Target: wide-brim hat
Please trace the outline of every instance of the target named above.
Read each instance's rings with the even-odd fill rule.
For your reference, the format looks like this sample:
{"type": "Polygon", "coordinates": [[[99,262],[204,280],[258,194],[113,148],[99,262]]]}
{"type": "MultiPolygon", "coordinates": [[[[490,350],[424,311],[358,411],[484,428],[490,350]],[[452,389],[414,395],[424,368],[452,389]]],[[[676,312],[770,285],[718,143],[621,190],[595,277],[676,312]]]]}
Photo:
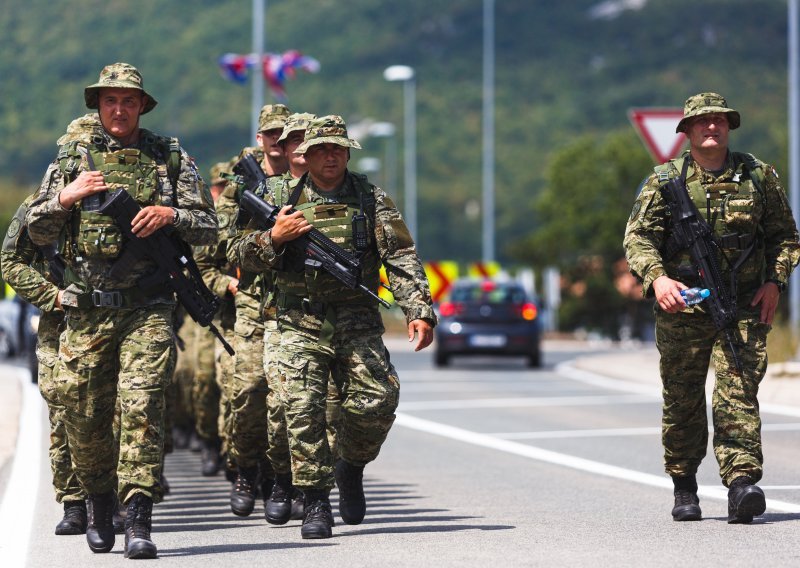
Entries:
{"type": "Polygon", "coordinates": [[[316,115],[309,113],[294,113],[288,117],[284,126],[283,131],[277,142],[280,143],[285,141],[292,132],[302,131],[304,132],[307,128],[312,120],[316,118],[316,115]]]}
{"type": "Polygon", "coordinates": [[[344,120],[340,116],[334,115],[328,115],[312,120],[309,124],[305,132],[304,142],[295,150],[295,154],[304,154],[311,146],[328,143],[339,145],[345,147],[356,149],[361,149],[360,144],[355,140],[349,138],[344,120]]]}
{"type": "Polygon", "coordinates": [[[84,91],[84,97],[87,108],[94,109],[98,109],[99,105],[99,90],[102,88],[130,88],[140,90],[146,97],[146,102],[141,114],[145,114],[152,110],[158,103],[155,98],[144,90],[142,77],[138,70],[130,64],[124,63],[116,63],[104,67],[97,83],[87,86],[84,91]]]}
{"type": "Polygon", "coordinates": [[[730,129],[732,130],[740,127],[740,116],[739,112],[729,107],[725,99],[719,94],[711,92],[707,92],[691,96],[686,100],[684,108],[684,116],[678,124],[676,128],[676,133],[686,131],[687,124],[690,119],[697,116],[714,113],[723,113],[727,115],[730,129]]]}

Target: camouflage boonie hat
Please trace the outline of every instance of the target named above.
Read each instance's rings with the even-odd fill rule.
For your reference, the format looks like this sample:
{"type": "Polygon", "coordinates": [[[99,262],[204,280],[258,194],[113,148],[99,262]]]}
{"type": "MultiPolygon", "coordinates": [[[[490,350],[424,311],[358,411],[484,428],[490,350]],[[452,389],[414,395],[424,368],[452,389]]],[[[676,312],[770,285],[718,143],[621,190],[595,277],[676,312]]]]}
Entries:
{"type": "Polygon", "coordinates": [[[219,162],[210,167],[210,184],[214,185],[222,183],[227,183],[226,179],[222,177],[222,173],[229,173],[230,169],[229,162],[219,162]]]}
{"type": "Polygon", "coordinates": [[[92,136],[101,133],[103,128],[97,113],[88,113],[73,120],[68,126],[65,134],[58,138],[57,145],[61,146],[74,141],[78,141],[86,143],[91,143],[92,136]]]}
{"type": "Polygon", "coordinates": [[[740,124],[740,114],[733,109],[728,108],[726,100],[719,94],[711,92],[697,94],[690,97],[686,100],[684,108],[684,116],[678,124],[676,128],[676,133],[681,132],[685,132],[688,121],[693,117],[713,113],[726,113],[728,118],[729,126],[731,130],[738,128],[740,124]]]}
{"type": "Polygon", "coordinates": [[[142,77],[138,70],[130,64],[124,63],[114,63],[103,68],[100,74],[99,81],[86,87],[84,93],[84,97],[87,108],[94,109],[98,108],[99,88],[131,88],[139,90],[147,97],[147,101],[141,114],[146,114],[157,105],[157,101],[144,90],[142,77]]]}
{"type": "Polygon", "coordinates": [[[316,118],[316,115],[309,113],[294,113],[288,117],[282,133],[277,142],[280,143],[286,140],[290,133],[298,131],[305,131],[311,121],[316,118]]]}
{"type": "Polygon", "coordinates": [[[263,106],[260,112],[259,119],[259,126],[258,131],[262,132],[273,129],[284,128],[287,119],[291,113],[288,107],[282,104],[269,104],[263,106]]]}
{"type": "Polygon", "coordinates": [[[344,120],[340,116],[334,115],[328,115],[312,120],[309,124],[305,133],[304,142],[295,151],[296,154],[304,154],[311,146],[328,143],[335,144],[350,148],[361,149],[360,144],[355,140],[349,138],[344,120]]]}

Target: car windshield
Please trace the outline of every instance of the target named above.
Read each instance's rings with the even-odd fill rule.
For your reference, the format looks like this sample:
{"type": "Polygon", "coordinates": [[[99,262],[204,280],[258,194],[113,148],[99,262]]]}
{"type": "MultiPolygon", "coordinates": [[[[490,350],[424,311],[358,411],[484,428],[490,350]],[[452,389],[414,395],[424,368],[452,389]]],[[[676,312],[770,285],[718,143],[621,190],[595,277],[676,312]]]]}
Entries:
{"type": "Polygon", "coordinates": [[[525,300],[525,294],[524,290],[518,287],[495,285],[475,285],[471,286],[458,287],[453,290],[451,297],[451,302],[470,302],[496,304],[510,303],[515,304],[523,303],[525,300]]]}

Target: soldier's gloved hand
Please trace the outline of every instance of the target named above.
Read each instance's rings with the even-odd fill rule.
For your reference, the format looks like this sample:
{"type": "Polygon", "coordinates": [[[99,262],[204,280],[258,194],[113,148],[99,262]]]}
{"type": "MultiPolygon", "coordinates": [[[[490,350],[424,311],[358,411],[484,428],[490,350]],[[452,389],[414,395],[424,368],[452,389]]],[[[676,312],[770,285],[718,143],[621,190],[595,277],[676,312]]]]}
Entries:
{"type": "Polygon", "coordinates": [[[666,276],[660,276],[654,280],[652,286],[658,303],[662,310],[669,313],[677,313],[685,309],[686,305],[684,300],[680,293],[683,290],[687,289],[687,286],[680,282],[672,279],[666,276]]]}
{"type": "Polygon", "coordinates": [[[414,340],[415,335],[418,337],[418,341],[415,347],[415,352],[424,349],[432,343],[433,339],[433,333],[431,325],[426,321],[419,318],[408,323],[408,333],[409,343],[414,340]]]}
{"type": "Polygon", "coordinates": [[[79,200],[96,193],[110,189],[106,186],[102,172],[96,171],[82,171],[77,178],[65,186],[59,193],[58,197],[60,205],[65,209],[70,209],[79,200]]]}
{"type": "Polygon", "coordinates": [[[273,247],[277,252],[285,243],[295,239],[313,229],[313,226],[307,221],[302,212],[296,211],[290,214],[291,206],[287,205],[282,208],[276,217],[275,225],[270,230],[270,236],[272,241],[273,247]]]}
{"type": "Polygon", "coordinates": [[[159,229],[167,225],[172,224],[175,214],[175,210],[171,207],[163,206],[148,206],[141,209],[133,219],[131,223],[132,227],[132,232],[142,239],[149,236],[159,229]]]}
{"type": "Polygon", "coordinates": [[[761,303],[760,322],[768,324],[772,324],[779,300],[780,296],[780,291],[777,285],[773,282],[767,281],[758,289],[751,302],[751,306],[755,306],[761,303]]]}

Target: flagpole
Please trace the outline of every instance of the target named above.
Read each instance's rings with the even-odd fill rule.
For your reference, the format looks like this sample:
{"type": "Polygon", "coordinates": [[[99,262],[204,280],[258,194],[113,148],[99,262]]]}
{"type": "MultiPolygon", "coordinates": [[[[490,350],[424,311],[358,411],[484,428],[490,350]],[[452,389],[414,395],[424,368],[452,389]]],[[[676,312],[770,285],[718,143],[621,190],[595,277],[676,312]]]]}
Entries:
{"type": "MultiPolygon", "coordinates": [[[[798,32],[798,0],[788,0],[788,49],[789,141],[789,191],[790,203],[796,224],[800,218],[800,162],[799,158],[800,146],[800,135],[798,131],[800,118],[800,94],[798,90],[798,80],[800,80],[800,67],[798,61],[800,46],[800,38],[798,32]]],[[[800,321],[800,283],[797,276],[789,280],[789,293],[790,323],[793,334],[798,337],[800,321]]]]}
{"type": "Polygon", "coordinates": [[[265,48],[265,22],[266,0],[253,0],[252,8],[253,14],[253,28],[252,32],[253,39],[252,52],[256,57],[256,63],[252,75],[253,80],[252,91],[251,122],[251,134],[250,143],[255,144],[260,111],[263,104],[264,97],[263,59],[265,48]]]}

